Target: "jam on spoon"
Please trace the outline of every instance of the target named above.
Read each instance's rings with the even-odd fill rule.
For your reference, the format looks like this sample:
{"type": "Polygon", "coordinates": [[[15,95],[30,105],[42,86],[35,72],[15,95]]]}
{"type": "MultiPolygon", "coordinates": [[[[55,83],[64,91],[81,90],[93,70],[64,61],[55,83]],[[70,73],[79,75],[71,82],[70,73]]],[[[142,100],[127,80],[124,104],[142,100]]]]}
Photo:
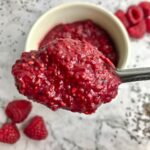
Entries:
{"type": "Polygon", "coordinates": [[[119,84],[121,83],[120,78],[117,74],[114,66],[109,59],[104,56],[98,49],[86,41],[82,41],[70,39],[61,39],[61,38],[52,41],[43,48],[38,51],[24,52],[19,60],[18,59],[12,68],[12,73],[15,79],[16,85],[20,93],[35,101],[43,104],[47,106],[53,110],[57,110],[59,108],[66,109],[74,112],[78,112],[88,114],[94,113],[97,108],[103,103],[110,102],[117,94],[119,84]]]}

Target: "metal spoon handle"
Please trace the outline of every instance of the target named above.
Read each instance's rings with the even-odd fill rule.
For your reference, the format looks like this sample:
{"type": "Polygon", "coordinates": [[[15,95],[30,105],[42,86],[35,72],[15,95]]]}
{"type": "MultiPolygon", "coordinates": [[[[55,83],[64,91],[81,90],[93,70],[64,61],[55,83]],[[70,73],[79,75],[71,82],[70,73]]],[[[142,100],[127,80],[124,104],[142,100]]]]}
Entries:
{"type": "Polygon", "coordinates": [[[118,70],[116,71],[118,75],[119,75],[122,80],[122,82],[125,82],[123,83],[128,82],[140,81],[145,80],[150,80],[150,67],[146,68],[140,68],[132,69],[118,70]]]}

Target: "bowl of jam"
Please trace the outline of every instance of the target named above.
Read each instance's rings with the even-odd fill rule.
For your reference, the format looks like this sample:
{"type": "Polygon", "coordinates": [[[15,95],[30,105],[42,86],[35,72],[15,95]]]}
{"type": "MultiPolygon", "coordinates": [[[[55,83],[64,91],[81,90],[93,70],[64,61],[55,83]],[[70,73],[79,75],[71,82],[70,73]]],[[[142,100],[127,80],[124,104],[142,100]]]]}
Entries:
{"type": "Polygon", "coordinates": [[[61,5],[51,9],[40,17],[33,26],[28,36],[25,49],[27,51],[38,49],[43,47],[49,43],[49,42],[58,38],[67,38],[84,41],[88,42],[94,46],[98,48],[98,50],[102,52],[105,56],[111,60],[114,65],[118,68],[125,68],[129,59],[129,40],[128,35],[125,29],[118,19],[110,12],[102,7],[91,3],[77,2],[79,3],[70,3],[61,5]]]}

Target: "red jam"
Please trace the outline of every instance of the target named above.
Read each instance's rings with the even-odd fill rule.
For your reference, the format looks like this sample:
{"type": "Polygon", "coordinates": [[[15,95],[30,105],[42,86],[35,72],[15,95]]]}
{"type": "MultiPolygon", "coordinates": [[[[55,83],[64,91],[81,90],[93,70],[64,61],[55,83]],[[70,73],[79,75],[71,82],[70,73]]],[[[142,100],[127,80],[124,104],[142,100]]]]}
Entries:
{"type": "Polygon", "coordinates": [[[105,30],[95,24],[91,21],[89,20],[85,20],[87,21],[82,21],[76,22],[69,24],[60,24],[56,26],[48,32],[46,36],[44,37],[39,45],[39,48],[43,47],[51,41],[57,38],[66,38],[77,39],[82,41],[86,41],[94,46],[96,46],[98,49],[100,51],[108,58],[113,62],[116,67],[118,58],[117,53],[115,50],[114,44],[113,43],[110,37],[105,30]]]}
{"type": "Polygon", "coordinates": [[[88,42],[70,39],[57,39],[50,42],[46,47],[41,50],[37,51],[25,52],[22,54],[21,59],[17,60],[12,69],[12,73],[14,76],[16,83],[16,85],[20,93],[26,96],[30,99],[32,99],[47,106],[53,110],[60,108],[66,109],[74,112],[78,112],[82,113],[89,114],[93,113],[102,103],[106,103],[112,100],[117,94],[118,87],[120,83],[120,78],[116,75],[114,67],[110,60],[105,57],[97,48],[93,46],[88,42]]]}

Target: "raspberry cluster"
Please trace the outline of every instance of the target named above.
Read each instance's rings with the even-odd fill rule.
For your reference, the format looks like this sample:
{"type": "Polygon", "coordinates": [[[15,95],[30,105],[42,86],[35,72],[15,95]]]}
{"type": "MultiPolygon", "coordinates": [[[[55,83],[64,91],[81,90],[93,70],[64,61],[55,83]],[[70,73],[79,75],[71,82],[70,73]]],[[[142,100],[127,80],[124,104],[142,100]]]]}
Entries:
{"type": "Polygon", "coordinates": [[[149,32],[150,34],[150,2],[146,1],[144,1],[138,4],[139,5],[134,5],[130,6],[127,10],[127,12],[125,12],[122,10],[121,9],[117,10],[115,14],[120,20],[123,24],[127,30],[129,35],[134,38],[138,39],[143,37],[147,31],[148,34],[149,32]]]}
{"type": "MultiPolygon", "coordinates": [[[[30,114],[32,107],[31,102],[24,100],[20,99],[22,100],[14,100],[7,104],[5,111],[7,116],[11,121],[4,123],[0,129],[0,142],[6,143],[9,144],[13,144],[17,142],[20,138],[20,136],[21,136],[18,128],[16,124],[19,123],[23,122],[28,116],[30,114]]],[[[45,125],[43,118],[40,116],[36,116],[31,119],[28,124],[24,129],[24,131],[25,135],[32,139],[37,140],[41,140],[45,139],[48,135],[48,132],[45,125]]]]}

